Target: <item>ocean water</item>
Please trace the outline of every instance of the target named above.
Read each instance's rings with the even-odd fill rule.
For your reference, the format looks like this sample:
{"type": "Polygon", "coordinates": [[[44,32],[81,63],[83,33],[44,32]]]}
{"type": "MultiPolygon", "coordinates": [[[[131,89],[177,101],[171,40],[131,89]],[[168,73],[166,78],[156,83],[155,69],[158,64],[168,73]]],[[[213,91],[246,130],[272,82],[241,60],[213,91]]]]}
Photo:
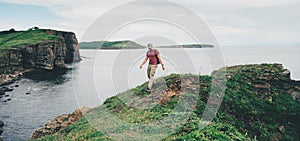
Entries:
{"type": "MultiPolygon", "coordinates": [[[[7,86],[15,89],[11,92],[6,92],[7,97],[0,98],[0,120],[5,122],[4,131],[1,137],[4,140],[28,140],[34,130],[39,128],[59,115],[72,112],[79,107],[86,106],[94,107],[100,105],[108,98],[126,90],[141,84],[147,81],[146,72],[147,65],[145,64],[141,70],[138,66],[145,57],[146,49],[141,49],[137,50],[79,50],[83,59],[80,63],[72,64],[73,70],[61,75],[55,75],[50,73],[44,74],[39,74],[35,73],[29,74],[12,84],[7,86]],[[8,99],[11,101],[3,102],[8,99]]],[[[155,77],[165,76],[172,73],[188,73],[208,75],[213,71],[225,66],[229,66],[242,64],[265,63],[279,63],[283,64],[285,68],[290,70],[292,79],[300,80],[300,69],[298,61],[300,58],[300,47],[225,47],[217,50],[212,48],[198,49],[159,49],[166,68],[164,72],[159,65],[155,77]]]]}

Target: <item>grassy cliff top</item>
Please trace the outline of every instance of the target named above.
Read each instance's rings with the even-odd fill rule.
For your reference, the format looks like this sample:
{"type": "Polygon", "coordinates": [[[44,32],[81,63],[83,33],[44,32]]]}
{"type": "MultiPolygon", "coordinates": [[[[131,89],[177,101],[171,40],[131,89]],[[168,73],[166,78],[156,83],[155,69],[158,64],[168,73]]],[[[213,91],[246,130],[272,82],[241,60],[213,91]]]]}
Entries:
{"type": "MultiPolygon", "coordinates": [[[[291,80],[289,72],[279,64],[262,64],[260,65],[242,65],[220,70],[226,72],[225,76],[227,78],[225,94],[216,93],[216,98],[224,96],[220,108],[212,121],[207,121],[202,119],[208,100],[212,88],[218,88],[213,85],[218,83],[218,79],[214,79],[220,73],[216,72],[212,74],[214,76],[201,76],[189,74],[182,75],[178,74],[172,74],[168,76],[157,79],[154,88],[154,92],[150,93],[146,91],[147,83],[146,83],[110,98],[105,101],[104,104],[94,109],[85,116],[74,123],[60,130],[55,134],[43,137],[37,140],[114,140],[106,134],[113,135],[115,140],[204,140],[208,141],[217,140],[300,140],[300,103],[293,95],[297,94],[299,99],[300,87],[299,82],[291,80]],[[176,118],[188,113],[186,120],[181,120],[176,118]],[[156,138],[165,133],[169,135],[162,138],[156,138]],[[190,103],[192,99],[196,99],[196,103],[190,103]],[[177,129],[172,132],[169,131],[173,128],[177,129]],[[184,124],[176,124],[184,121],[184,124]],[[189,107],[194,104],[197,106],[189,107]],[[188,101],[181,101],[184,99],[188,101]],[[117,121],[124,121],[121,123],[117,121]]],[[[218,99],[213,99],[209,102],[213,105],[219,105],[214,101],[218,99]]],[[[214,112],[210,108],[206,112],[214,112]]]]}
{"type": "Polygon", "coordinates": [[[17,31],[9,32],[0,32],[0,50],[8,49],[12,48],[21,47],[19,46],[34,44],[45,41],[57,40],[59,37],[54,35],[50,35],[45,33],[45,30],[41,29],[36,29],[38,30],[17,31]]]}

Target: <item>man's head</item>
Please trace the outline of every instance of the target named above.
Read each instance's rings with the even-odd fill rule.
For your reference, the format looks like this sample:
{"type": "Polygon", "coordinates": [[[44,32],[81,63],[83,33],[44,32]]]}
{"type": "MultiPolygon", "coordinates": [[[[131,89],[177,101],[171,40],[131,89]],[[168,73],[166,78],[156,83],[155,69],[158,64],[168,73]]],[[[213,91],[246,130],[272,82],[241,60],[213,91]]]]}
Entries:
{"type": "Polygon", "coordinates": [[[147,45],[148,49],[152,50],[153,48],[153,44],[152,43],[148,43],[147,45]]]}

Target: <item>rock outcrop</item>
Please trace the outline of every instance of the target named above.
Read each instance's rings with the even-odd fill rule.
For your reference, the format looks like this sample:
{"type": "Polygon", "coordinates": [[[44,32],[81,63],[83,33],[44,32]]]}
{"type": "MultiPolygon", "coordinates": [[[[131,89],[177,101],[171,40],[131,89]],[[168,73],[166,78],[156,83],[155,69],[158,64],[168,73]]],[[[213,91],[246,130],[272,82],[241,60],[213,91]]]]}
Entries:
{"type": "Polygon", "coordinates": [[[53,134],[60,130],[61,129],[73,123],[82,117],[92,109],[87,107],[83,107],[80,109],[75,110],[72,114],[64,114],[59,116],[47,123],[44,127],[33,132],[32,137],[32,139],[36,139],[44,136],[53,134]]]}
{"type": "Polygon", "coordinates": [[[282,64],[254,64],[252,65],[242,65],[230,67],[227,68],[227,77],[228,81],[232,80],[234,75],[238,75],[243,76],[237,81],[243,82],[241,81],[247,82],[257,89],[257,95],[261,96],[261,98],[268,98],[270,102],[273,98],[269,95],[272,93],[271,89],[272,87],[277,89],[280,93],[286,93],[290,95],[293,99],[299,102],[300,102],[300,85],[299,81],[292,80],[290,75],[290,71],[284,68],[282,64]]]}
{"type": "MultiPolygon", "coordinates": [[[[3,132],[3,129],[2,129],[4,125],[4,124],[1,120],[0,122],[0,136],[3,132]]],[[[0,139],[1,141],[1,137],[0,139]]]]}
{"type": "Polygon", "coordinates": [[[4,50],[1,50],[0,55],[0,85],[11,82],[16,79],[25,72],[36,70],[58,70],[67,68],[66,63],[77,62],[81,60],[79,53],[79,47],[78,42],[74,33],[70,32],[59,31],[44,29],[40,29],[48,34],[57,36],[56,40],[48,40],[40,42],[34,44],[24,45],[4,50]]]}

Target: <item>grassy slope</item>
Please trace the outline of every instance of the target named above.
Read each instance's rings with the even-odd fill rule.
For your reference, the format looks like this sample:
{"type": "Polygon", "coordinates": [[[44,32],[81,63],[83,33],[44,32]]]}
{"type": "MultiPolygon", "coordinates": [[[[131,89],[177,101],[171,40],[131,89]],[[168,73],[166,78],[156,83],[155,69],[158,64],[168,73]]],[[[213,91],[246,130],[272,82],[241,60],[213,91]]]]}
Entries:
{"type": "Polygon", "coordinates": [[[20,31],[8,34],[0,35],[0,51],[2,50],[19,47],[25,45],[34,44],[45,41],[51,40],[55,40],[60,37],[56,36],[47,34],[42,30],[38,29],[39,30],[34,30],[20,31]]]}
{"type": "MultiPolygon", "coordinates": [[[[227,88],[225,94],[221,107],[213,121],[206,128],[202,129],[203,123],[200,118],[206,105],[207,97],[210,91],[211,77],[207,76],[183,75],[181,76],[196,81],[200,83],[199,96],[196,109],[194,109],[186,123],[163,140],[254,140],[255,137],[259,140],[269,140],[277,136],[282,136],[282,140],[299,140],[299,130],[300,104],[295,101],[283,91],[275,85],[271,85],[270,90],[264,93],[260,90],[254,87],[252,83],[251,77],[255,78],[264,72],[266,68],[273,67],[270,65],[263,65],[259,68],[249,65],[250,66],[234,67],[227,70],[231,77],[226,84],[227,88]],[[282,135],[277,131],[280,125],[285,126],[285,131],[282,135]],[[272,96],[272,101],[268,100],[272,96]]],[[[115,135],[126,135],[130,139],[141,139],[150,134],[156,134],[168,132],[161,128],[158,132],[156,127],[144,127],[143,132],[139,134],[135,134],[136,129],[135,125],[129,124],[114,125],[114,121],[104,127],[94,127],[89,124],[94,121],[94,125],[100,126],[104,123],[110,120],[111,116],[106,116],[106,109],[115,116],[129,123],[146,124],[151,124],[155,121],[162,119],[166,115],[180,114],[180,112],[174,113],[171,112],[178,102],[178,96],[173,96],[169,97],[153,107],[144,109],[136,108],[124,103],[125,99],[137,98],[141,99],[149,95],[145,91],[146,83],[135,88],[106,100],[104,104],[94,109],[84,118],[79,119],[75,124],[71,125],[55,134],[39,139],[42,140],[112,140],[95,129],[100,129],[104,128],[115,135]]],[[[175,90],[176,86],[176,81],[181,75],[173,74],[157,80],[158,84],[165,81],[169,90],[175,90]]],[[[179,95],[194,98],[196,95],[192,93],[184,93],[179,95]]],[[[274,68],[280,71],[283,68],[274,68]]],[[[171,124],[167,129],[175,125],[171,124]]],[[[146,101],[141,104],[146,104],[146,101]]]]}

